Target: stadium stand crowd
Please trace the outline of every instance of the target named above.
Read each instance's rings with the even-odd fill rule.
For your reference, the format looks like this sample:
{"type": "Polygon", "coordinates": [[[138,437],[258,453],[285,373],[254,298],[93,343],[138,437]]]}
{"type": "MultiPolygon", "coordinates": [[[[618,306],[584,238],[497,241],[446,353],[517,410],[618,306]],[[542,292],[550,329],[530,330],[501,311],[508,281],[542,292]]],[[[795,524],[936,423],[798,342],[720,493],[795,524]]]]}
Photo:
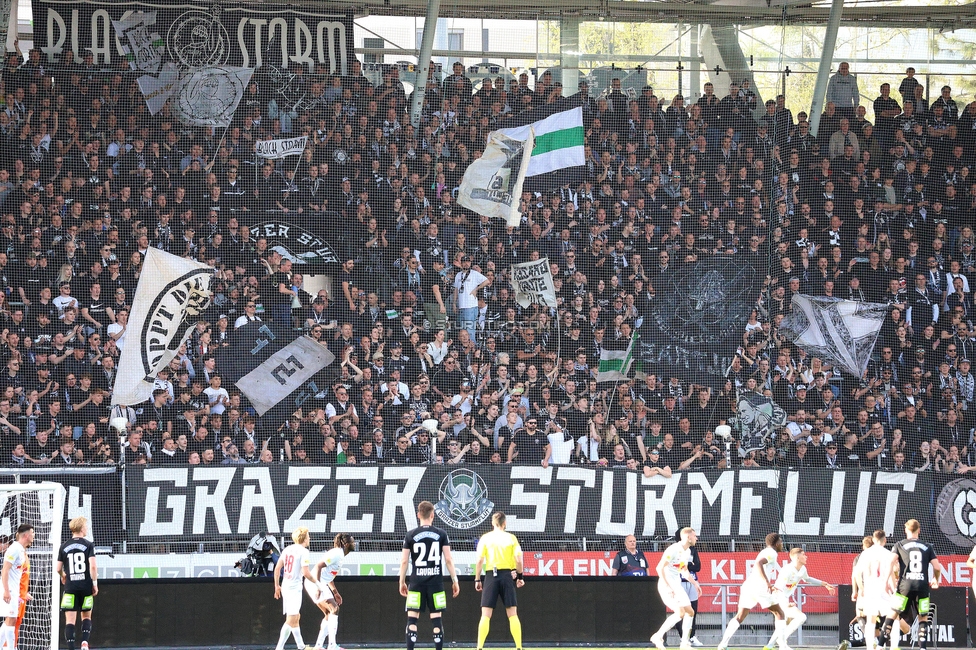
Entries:
{"type": "Polygon", "coordinates": [[[869,123],[856,79],[845,63],[832,80],[816,138],[803,112],[793,113],[781,95],[759,107],[747,80],[719,100],[710,83],[690,106],[680,94],[661,101],[650,86],[628,98],[617,80],[597,99],[580,83],[586,138],[586,166],[557,185],[523,195],[523,225],[513,230],[457,207],[456,187],[492,131],[512,116],[562,97],[564,89],[551,77],[487,80],[476,92],[459,62],[442,82],[432,76],[420,129],[407,120],[408,98],[394,66],[372,85],[356,63],[349,75],[299,75],[314,107],[299,111],[278,106],[270,89],[252,81],[228,131],[185,128],[166,109],[151,117],[130,74],[83,63],[50,66],[35,52],[9,55],[3,74],[0,169],[0,317],[3,327],[0,442],[11,464],[148,463],[590,463],[662,475],[714,466],[853,467],[964,473],[976,468],[972,376],[975,182],[968,177],[976,159],[976,103],[958,105],[947,86],[934,97],[908,72],[895,99],[884,83],[869,123]],[[601,350],[627,348],[632,325],[668,287],[673,271],[708,255],[750,259],[770,270],[727,376],[714,383],[661,370],[617,385],[594,381],[601,350]],[[216,266],[214,304],[169,369],[160,373],[152,403],[111,407],[110,395],[143,257],[150,246],[216,266]],[[260,421],[234,386],[222,386],[216,355],[238,325],[272,318],[329,347],[337,356],[326,389],[286,422],[260,421]],[[779,338],[777,328],[796,292],[888,303],[892,305],[866,376],[849,378],[779,338]],[[299,267],[249,229],[270,214],[280,215],[329,241],[341,257],[329,291],[305,292],[299,267]],[[713,431],[733,416],[735,394],[744,388],[769,393],[789,414],[789,422],[761,452],[731,453],[713,431]],[[560,309],[520,308],[506,281],[509,263],[548,256],[556,279],[560,309]],[[311,143],[300,159],[254,163],[255,140],[307,134],[311,143]],[[459,328],[452,283],[471,278],[481,273],[473,331],[459,328]],[[119,448],[107,422],[120,415],[131,420],[127,441],[119,448]]]}

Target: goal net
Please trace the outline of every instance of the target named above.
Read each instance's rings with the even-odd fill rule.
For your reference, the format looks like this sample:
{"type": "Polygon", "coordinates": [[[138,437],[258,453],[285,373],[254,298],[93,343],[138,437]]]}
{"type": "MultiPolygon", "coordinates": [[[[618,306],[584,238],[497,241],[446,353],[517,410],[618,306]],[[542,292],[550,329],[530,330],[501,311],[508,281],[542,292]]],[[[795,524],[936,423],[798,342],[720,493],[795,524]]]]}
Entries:
{"type": "Polygon", "coordinates": [[[30,575],[29,592],[32,598],[26,604],[23,620],[19,628],[17,650],[58,650],[59,598],[60,581],[54,571],[56,556],[62,540],[65,492],[60,484],[46,482],[20,485],[0,485],[0,538],[3,542],[3,550],[12,541],[17,528],[24,523],[33,525],[35,533],[33,545],[27,550],[30,563],[30,575]]]}

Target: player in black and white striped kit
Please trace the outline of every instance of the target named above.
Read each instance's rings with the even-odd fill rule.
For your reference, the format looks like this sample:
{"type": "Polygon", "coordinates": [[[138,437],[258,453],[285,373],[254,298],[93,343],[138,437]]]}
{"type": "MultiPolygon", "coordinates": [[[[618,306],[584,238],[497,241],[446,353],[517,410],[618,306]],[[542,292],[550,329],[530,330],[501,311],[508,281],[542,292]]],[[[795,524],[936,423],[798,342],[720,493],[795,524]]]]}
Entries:
{"type": "Polygon", "coordinates": [[[83,517],[77,517],[68,522],[72,537],[63,543],[59,551],[55,567],[56,572],[60,575],[64,592],[61,599],[60,608],[65,614],[65,634],[68,650],[75,650],[75,624],[80,610],[82,621],[82,650],[88,650],[92,624],[92,613],[94,596],[98,594],[97,573],[94,545],[87,538],[87,519],[83,517]]]}
{"type": "Polygon", "coordinates": [[[405,537],[399,573],[399,592],[405,597],[408,620],[405,634],[407,650],[413,650],[417,641],[417,625],[420,613],[426,609],[430,612],[435,650],[442,650],[444,636],[442,614],[447,602],[443,582],[443,567],[447,568],[452,580],[452,596],[457,597],[459,593],[459,585],[447,532],[433,526],[434,506],[428,501],[422,501],[418,506],[419,527],[409,532],[405,537]],[[413,567],[408,580],[407,571],[408,561],[413,567]]]}

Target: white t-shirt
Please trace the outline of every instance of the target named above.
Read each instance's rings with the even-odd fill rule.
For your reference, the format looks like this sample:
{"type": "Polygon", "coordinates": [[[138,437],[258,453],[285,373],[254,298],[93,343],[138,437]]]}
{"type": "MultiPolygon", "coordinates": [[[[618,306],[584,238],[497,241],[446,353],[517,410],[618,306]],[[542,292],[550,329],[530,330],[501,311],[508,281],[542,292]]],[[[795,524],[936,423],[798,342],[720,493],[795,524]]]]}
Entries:
{"type": "Polygon", "coordinates": [[[573,450],[575,446],[575,441],[571,438],[567,439],[563,432],[559,431],[548,435],[547,437],[551,447],[551,454],[548,462],[555,464],[565,465],[570,463],[573,450]]]}
{"type": "Polygon", "coordinates": [[[11,596],[11,602],[20,597],[21,587],[21,579],[25,569],[29,571],[30,567],[30,562],[26,550],[22,544],[15,541],[8,548],[4,555],[4,562],[11,564],[7,580],[7,588],[11,596]]]}
{"type": "Polygon", "coordinates": [[[461,309],[477,307],[478,303],[477,297],[471,294],[483,282],[488,278],[479,272],[473,269],[460,271],[455,278],[454,286],[458,290],[457,307],[461,309]]]}
{"type": "Polygon", "coordinates": [[[310,563],[309,549],[299,544],[292,544],[283,551],[280,560],[283,564],[281,576],[281,585],[282,589],[301,589],[303,584],[303,567],[308,567],[310,563]]]}
{"type": "Polygon", "coordinates": [[[874,597],[884,597],[890,574],[892,552],[883,546],[875,545],[861,553],[857,563],[857,569],[860,573],[865,594],[874,597]]]}
{"type": "MultiPolygon", "coordinates": [[[[106,332],[110,337],[114,336],[123,331],[123,326],[117,323],[112,323],[107,328],[106,332]]],[[[117,345],[117,346],[120,351],[124,351],[124,345],[127,332],[115,340],[117,345]]]]}
{"type": "Polygon", "coordinates": [[[339,573],[339,570],[345,558],[344,550],[340,548],[333,548],[326,553],[322,559],[325,564],[317,577],[320,585],[325,585],[331,583],[339,573]]]}
{"type": "Polygon", "coordinates": [[[780,569],[775,584],[780,596],[785,599],[789,599],[795,591],[799,583],[807,581],[808,573],[805,566],[798,569],[792,561],[784,567],[780,569]]]}
{"type": "Polygon", "coordinates": [[[684,547],[682,543],[678,542],[668,547],[663,553],[662,558],[668,585],[675,589],[679,588],[681,583],[682,573],[687,572],[687,566],[691,562],[692,556],[690,549],[684,547]]]}
{"type": "Polygon", "coordinates": [[[222,387],[216,389],[212,387],[208,387],[203,391],[207,396],[210,403],[210,413],[213,415],[223,414],[226,408],[225,404],[220,400],[221,396],[224,400],[229,401],[229,395],[226,389],[222,387]]]}
{"type": "Polygon", "coordinates": [[[774,548],[766,546],[757,556],[752,569],[744,584],[764,590],[765,586],[759,571],[764,572],[770,584],[774,584],[773,574],[777,567],[777,553],[774,548]],[[766,564],[760,569],[759,562],[765,558],[766,564]]]}

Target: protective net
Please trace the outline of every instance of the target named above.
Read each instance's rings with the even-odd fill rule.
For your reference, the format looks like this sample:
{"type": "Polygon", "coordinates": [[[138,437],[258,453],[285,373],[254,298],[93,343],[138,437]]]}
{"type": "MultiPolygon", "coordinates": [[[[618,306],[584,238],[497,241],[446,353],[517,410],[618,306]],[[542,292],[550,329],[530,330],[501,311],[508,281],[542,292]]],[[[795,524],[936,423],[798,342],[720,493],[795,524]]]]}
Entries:
{"type": "MultiPolygon", "coordinates": [[[[17,638],[17,647],[24,650],[55,650],[58,646],[59,582],[55,582],[54,563],[61,543],[62,521],[64,509],[64,489],[59,485],[49,483],[26,486],[0,485],[0,532],[8,545],[13,538],[19,525],[29,524],[34,527],[34,543],[28,548],[29,568],[29,581],[26,593],[30,595],[24,606],[17,638]]],[[[24,597],[23,589],[18,593],[12,593],[13,598],[24,597]]]]}

